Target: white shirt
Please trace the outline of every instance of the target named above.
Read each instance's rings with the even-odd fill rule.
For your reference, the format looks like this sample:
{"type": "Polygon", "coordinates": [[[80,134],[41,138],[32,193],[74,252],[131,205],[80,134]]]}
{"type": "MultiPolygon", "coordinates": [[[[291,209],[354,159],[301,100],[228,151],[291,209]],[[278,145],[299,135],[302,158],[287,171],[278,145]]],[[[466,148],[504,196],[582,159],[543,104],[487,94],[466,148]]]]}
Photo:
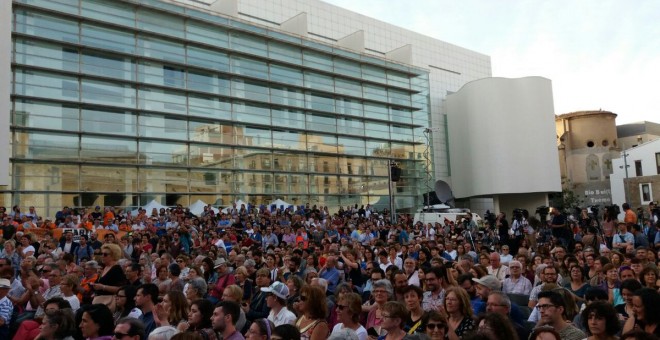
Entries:
{"type": "MultiPolygon", "coordinates": [[[[366,330],[363,325],[359,325],[359,327],[357,330],[353,330],[355,331],[357,335],[359,340],[367,340],[368,335],[366,330]]],[[[343,324],[344,323],[339,323],[334,326],[331,335],[338,333],[343,329],[345,328],[343,324]]]]}
{"type": "Polygon", "coordinates": [[[500,264],[500,267],[496,269],[493,269],[492,266],[487,266],[488,274],[496,276],[496,278],[502,282],[509,273],[509,269],[506,265],[500,264]]]}
{"type": "Polygon", "coordinates": [[[517,280],[516,280],[511,277],[504,279],[503,286],[503,292],[509,294],[516,294],[529,295],[533,287],[531,282],[525,277],[521,275],[517,280]]]}
{"type": "Polygon", "coordinates": [[[80,302],[77,296],[75,294],[73,295],[68,297],[62,296],[64,299],[68,301],[71,306],[72,311],[75,313],[80,307],[80,302]]]}
{"type": "MultiPolygon", "coordinates": [[[[294,314],[285,307],[283,307],[276,316],[274,313],[274,310],[271,309],[267,319],[272,322],[276,327],[281,325],[286,324],[294,325],[297,318],[294,314]]],[[[366,335],[366,330],[365,333],[366,335]]]]}
{"type": "Polygon", "coordinates": [[[503,255],[505,254],[500,254],[500,260],[502,264],[507,264],[513,260],[513,256],[511,254],[503,255]]]}

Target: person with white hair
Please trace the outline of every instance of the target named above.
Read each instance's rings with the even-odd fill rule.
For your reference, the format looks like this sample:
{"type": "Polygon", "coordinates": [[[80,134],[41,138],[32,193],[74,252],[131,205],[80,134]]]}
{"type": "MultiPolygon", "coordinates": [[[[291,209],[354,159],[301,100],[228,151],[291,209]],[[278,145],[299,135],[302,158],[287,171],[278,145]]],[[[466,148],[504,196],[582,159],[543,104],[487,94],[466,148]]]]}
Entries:
{"type": "Polygon", "coordinates": [[[176,327],[171,326],[162,326],[155,329],[149,334],[148,339],[149,340],[169,340],[176,334],[180,332],[175,328],[176,327]]]}
{"type": "Polygon", "coordinates": [[[516,294],[529,295],[533,287],[531,281],[522,275],[522,271],[523,267],[520,261],[514,260],[509,262],[509,268],[510,276],[504,279],[502,289],[504,293],[511,294],[516,294]]]}

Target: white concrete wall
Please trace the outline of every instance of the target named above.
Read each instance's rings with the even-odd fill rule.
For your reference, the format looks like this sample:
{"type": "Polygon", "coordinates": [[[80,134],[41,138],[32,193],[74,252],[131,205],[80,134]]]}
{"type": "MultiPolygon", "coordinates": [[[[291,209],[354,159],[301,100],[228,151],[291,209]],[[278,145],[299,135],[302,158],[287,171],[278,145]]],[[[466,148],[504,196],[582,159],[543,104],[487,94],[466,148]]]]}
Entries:
{"type": "Polygon", "coordinates": [[[0,1],[0,186],[9,185],[9,159],[11,155],[11,146],[10,141],[11,137],[10,130],[10,112],[11,104],[10,100],[11,86],[11,53],[12,49],[11,44],[12,2],[8,0],[0,1]]]}
{"type": "Polygon", "coordinates": [[[474,81],[467,84],[457,92],[447,96],[447,105],[453,191],[456,197],[484,196],[488,195],[561,191],[558,151],[556,146],[555,121],[551,81],[541,77],[526,77],[516,79],[490,78],[474,81]]]}
{"type": "MultiPolygon", "coordinates": [[[[626,160],[628,167],[628,178],[636,177],[635,165],[635,161],[641,160],[642,164],[642,176],[650,176],[659,175],[656,162],[655,154],[660,152],[660,139],[657,139],[624,151],[627,155],[626,160]]],[[[613,167],[613,173],[610,177],[610,182],[612,190],[612,203],[620,205],[625,202],[625,193],[624,180],[626,176],[624,164],[623,151],[618,159],[612,159],[613,167]]],[[[654,200],[658,200],[658,197],[654,197],[654,200]]]]}

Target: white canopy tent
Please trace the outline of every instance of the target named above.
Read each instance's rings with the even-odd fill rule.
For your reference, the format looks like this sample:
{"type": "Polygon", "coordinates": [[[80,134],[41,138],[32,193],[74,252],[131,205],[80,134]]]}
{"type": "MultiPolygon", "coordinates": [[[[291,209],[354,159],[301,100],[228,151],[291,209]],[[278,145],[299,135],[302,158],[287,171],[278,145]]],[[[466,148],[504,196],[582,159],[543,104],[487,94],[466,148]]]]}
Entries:
{"type": "MultiPolygon", "coordinates": [[[[146,210],[147,215],[151,214],[151,212],[155,207],[158,211],[162,208],[163,208],[167,209],[168,207],[161,204],[154,200],[152,200],[146,205],[140,208],[146,210]]],[[[130,213],[134,216],[138,215],[139,211],[139,209],[135,209],[130,213]]]]}
{"type": "MultiPolygon", "coordinates": [[[[201,200],[197,200],[197,201],[190,205],[189,208],[191,213],[198,216],[202,214],[204,211],[204,207],[208,206],[209,205],[201,200]]],[[[220,210],[214,207],[210,208],[217,214],[220,210]]]]}
{"type": "Polygon", "coordinates": [[[285,210],[287,208],[292,205],[291,204],[280,199],[279,199],[272,201],[268,206],[269,208],[273,206],[274,204],[278,209],[281,208],[283,206],[285,210]]]}

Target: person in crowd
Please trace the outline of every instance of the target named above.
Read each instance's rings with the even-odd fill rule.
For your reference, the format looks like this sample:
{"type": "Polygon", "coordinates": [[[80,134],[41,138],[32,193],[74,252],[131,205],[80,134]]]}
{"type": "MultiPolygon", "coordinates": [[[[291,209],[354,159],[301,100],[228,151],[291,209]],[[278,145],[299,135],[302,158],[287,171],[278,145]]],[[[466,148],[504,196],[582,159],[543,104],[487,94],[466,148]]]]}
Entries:
{"type": "Polygon", "coordinates": [[[221,335],[223,340],[245,340],[244,336],[236,329],[236,319],[237,321],[240,314],[241,306],[233,301],[221,301],[216,305],[211,318],[213,330],[221,335]]]}
{"type": "Polygon", "coordinates": [[[328,311],[325,294],[321,288],[316,286],[306,285],[301,289],[300,302],[301,317],[296,322],[296,327],[300,330],[302,340],[325,340],[329,333],[328,325],[326,319],[328,311]]]}
{"type": "Polygon", "coordinates": [[[557,330],[556,330],[551,326],[542,326],[538,327],[535,327],[530,335],[529,340],[564,340],[560,335],[557,330]]]}
{"type": "Polygon", "coordinates": [[[275,328],[275,326],[270,320],[266,319],[259,319],[254,321],[248,330],[246,334],[246,340],[270,340],[272,336],[272,333],[275,328]]]}
{"type": "Polygon", "coordinates": [[[226,259],[221,257],[217,259],[214,264],[214,269],[217,274],[218,279],[213,287],[209,292],[208,298],[213,303],[217,303],[221,298],[223,292],[226,287],[235,283],[235,278],[234,274],[230,273],[227,264],[226,259]]]}
{"type": "Polygon", "coordinates": [[[339,298],[336,305],[337,309],[337,319],[338,323],[333,327],[331,334],[338,334],[343,329],[349,329],[355,332],[359,340],[367,340],[367,330],[359,323],[360,315],[362,311],[361,304],[361,298],[359,294],[355,293],[342,294],[339,298]]]}
{"type": "Polygon", "coordinates": [[[169,325],[176,326],[180,323],[186,321],[188,313],[188,302],[184,294],[179,291],[168,291],[163,298],[162,302],[158,303],[155,307],[154,318],[155,323],[159,326],[165,326],[169,325]]]}
{"type": "Polygon", "coordinates": [[[64,309],[66,310],[54,310],[46,312],[41,325],[39,328],[39,335],[35,338],[42,340],[73,340],[72,334],[76,326],[72,311],[64,309]]]}
{"type": "Polygon", "coordinates": [[[577,300],[581,301],[584,299],[584,295],[587,289],[589,289],[591,286],[584,280],[585,276],[582,270],[579,265],[574,265],[569,268],[570,281],[563,287],[567,289],[577,297],[580,298],[577,300]]]}
{"type": "Polygon", "coordinates": [[[511,322],[506,316],[498,313],[489,313],[481,316],[476,322],[478,326],[478,331],[486,333],[491,338],[497,340],[526,340],[524,339],[520,339],[511,322]]]}
{"type": "Polygon", "coordinates": [[[300,333],[296,326],[286,324],[275,327],[270,340],[300,340],[300,333]]]}
{"type": "Polygon", "coordinates": [[[115,324],[115,328],[114,331],[113,338],[119,339],[136,340],[141,340],[146,339],[147,335],[145,332],[144,325],[138,319],[131,317],[120,318],[115,324]]]}
{"type": "Polygon", "coordinates": [[[641,284],[638,280],[634,279],[626,279],[621,284],[621,295],[624,302],[623,304],[616,305],[615,309],[622,319],[627,320],[633,313],[633,299],[634,293],[638,290],[642,288],[641,284]]]}
{"type": "Polygon", "coordinates": [[[564,299],[560,294],[554,291],[543,291],[538,294],[538,303],[535,308],[539,310],[540,314],[540,318],[539,322],[543,325],[551,326],[559,333],[561,340],[583,340],[587,335],[569,322],[565,320],[565,315],[566,307],[564,299]]]}
{"type": "Polygon", "coordinates": [[[367,320],[365,327],[368,329],[372,327],[379,327],[383,320],[382,317],[382,309],[385,303],[393,298],[393,289],[392,285],[389,280],[385,279],[380,279],[382,280],[375,281],[372,286],[372,294],[374,298],[374,303],[368,313],[367,320]]]}
{"type": "Polygon", "coordinates": [[[405,307],[401,302],[395,301],[390,301],[385,303],[382,309],[382,314],[383,320],[381,324],[381,328],[385,333],[384,340],[402,340],[408,334],[403,330],[408,314],[405,307]]]}
{"type": "Polygon", "coordinates": [[[201,277],[196,277],[186,284],[186,287],[184,292],[185,296],[189,303],[196,300],[204,298],[208,289],[206,281],[201,277]]]}
{"type": "MultiPolygon", "coordinates": [[[[222,297],[222,301],[232,301],[244,307],[247,305],[242,299],[244,295],[241,288],[235,284],[227,287],[223,293],[222,297]]],[[[241,308],[237,322],[235,324],[236,328],[240,330],[243,334],[244,327],[249,326],[248,320],[247,322],[246,314],[243,308],[241,308]]]]}
{"type": "Polygon", "coordinates": [[[491,291],[488,295],[486,306],[486,312],[489,314],[493,313],[500,314],[509,319],[513,327],[517,334],[519,339],[527,339],[529,336],[529,330],[522,324],[517,322],[510,318],[511,308],[512,303],[508,295],[502,292],[498,291],[491,291]]]}
{"type": "Polygon", "coordinates": [[[145,333],[150,334],[157,326],[157,325],[154,319],[154,315],[155,307],[158,302],[158,287],[154,284],[144,284],[139,286],[135,297],[135,303],[142,313],[139,318],[145,324],[145,333]]]}
{"type": "Polygon", "coordinates": [[[403,290],[404,303],[408,312],[408,317],[405,323],[404,330],[409,334],[414,334],[419,332],[423,332],[423,323],[424,311],[422,307],[423,291],[420,287],[412,285],[408,285],[403,290]]]}
{"type": "Polygon", "coordinates": [[[581,314],[583,326],[587,331],[588,336],[587,340],[616,340],[621,327],[616,311],[612,305],[605,301],[596,301],[587,305],[581,314]]]}
{"type": "Polygon", "coordinates": [[[254,288],[254,282],[249,278],[248,269],[244,266],[239,266],[234,270],[235,284],[237,285],[242,289],[244,294],[242,300],[245,301],[251,301],[254,288]]]}
{"type": "Polygon", "coordinates": [[[635,329],[639,329],[656,336],[660,336],[660,293],[656,290],[648,288],[643,288],[634,292],[632,300],[633,306],[633,315],[628,318],[625,323],[622,332],[625,333],[635,329]]]}
{"type": "Polygon", "coordinates": [[[423,310],[437,310],[443,306],[444,302],[444,298],[446,293],[443,287],[444,283],[444,279],[446,276],[446,270],[442,267],[433,267],[426,271],[425,270],[424,279],[427,291],[424,293],[423,300],[423,310]]]}
{"type": "Polygon", "coordinates": [[[190,306],[190,310],[187,317],[187,321],[182,322],[176,327],[179,331],[199,334],[202,339],[211,340],[216,340],[217,336],[212,326],[211,318],[213,314],[214,307],[210,301],[205,299],[200,299],[192,302],[190,306]]]}
{"type": "Polygon", "coordinates": [[[449,340],[456,340],[461,339],[468,333],[476,328],[474,320],[469,297],[466,291],[460,287],[450,287],[446,292],[444,304],[444,309],[448,315],[448,331],[447,333],[449,340]]]}
{"type": "Polygon", "coordinates": [[[248,321],[253,321],[257,319],[268,317],[270,310],[266,300],[267,294],[260,289],[270,287],[270,276],[267,268],[261,268],[256,273],[256,292],[248,305],[244,305],[242,306],[248,321]]]}
{"type": "Polygon", "coordinates": [[[508,264],[510,275],[503,280],[503,286],[502,290],[508,294],[516,294],[529,295],[533,287],[531,282],[527,278],[522,275],[523,271],[523,266],[520,262],[516,260],[512,260],[508,264]]]}
{"type": "Polygon", "coordinates": [[[284,324],[294,324],[297,318],[295,314],[286,307],[287,300],[286,300],[289,293],[288,288],[284,283],[277,281],[271,284],[269,288],[261,288],[261,291],[266,293],[266,303],[270,311],[267,319],[276,326],[284,324]]]}
{"type": "Polygon", "coordinates": [[[114,316],[115,323],[120,319],[126,317],[138,318],[142,315],[142,311],[135,306],[135,296],[137,292],[137,287],[131,285],[121,286],[115,295],[116,305],[114,316]]]}
{"type": "Polygon", "coordinates": [[[78,309],[80,307],[81,303],[79,299],[75,293],[79,292],[78,291],[78,285],[79,279],[73,275],[65,275],[60,284],[60,288],[62,297],[70,303],[72,311],[75,313],[78,309]]]}
{"type": "Polygon", "coordinates": [[[121,287],[127,284],[127,279],[123,270],[118,262],[122,257],[122,251],[118,244],[111,243],[106,243],[101,246],[101,254],[104,267],[97,281],[92,285],[94,289],[95,295],[94,302],[107,303],[114,309],[114,295],[119,289],[121,287]],[[98,298],[100,297],[105,297],[102,299],[98,298]]]}
{"type": "Polygon", "coordinates": [[[171,326],[167,325],[169,326],[164,326],[158,327],[155,329],[150,333],[149,332],[148,340],[171,340],[178,332],[178,331],[175,327],[171,326]]]}
{"type": "Polygon", "coordinates": [[[81,321],[79,325],[80,330],[83,337],[90,340],[107,340],[112,339],[115,325],[111,310],[106,305],[100,304],[94,304],[81,307],[82,314],[81,321]]]}
{"type": "Polygon", "coordinates": [[[656,289],[656,291],[659,287],[657,286],[658,276],[658,270],[655,268],[650,266],[646,266],[641,272],[640,271],[639,278],[643,286],[647,288],[656,289]]]}

